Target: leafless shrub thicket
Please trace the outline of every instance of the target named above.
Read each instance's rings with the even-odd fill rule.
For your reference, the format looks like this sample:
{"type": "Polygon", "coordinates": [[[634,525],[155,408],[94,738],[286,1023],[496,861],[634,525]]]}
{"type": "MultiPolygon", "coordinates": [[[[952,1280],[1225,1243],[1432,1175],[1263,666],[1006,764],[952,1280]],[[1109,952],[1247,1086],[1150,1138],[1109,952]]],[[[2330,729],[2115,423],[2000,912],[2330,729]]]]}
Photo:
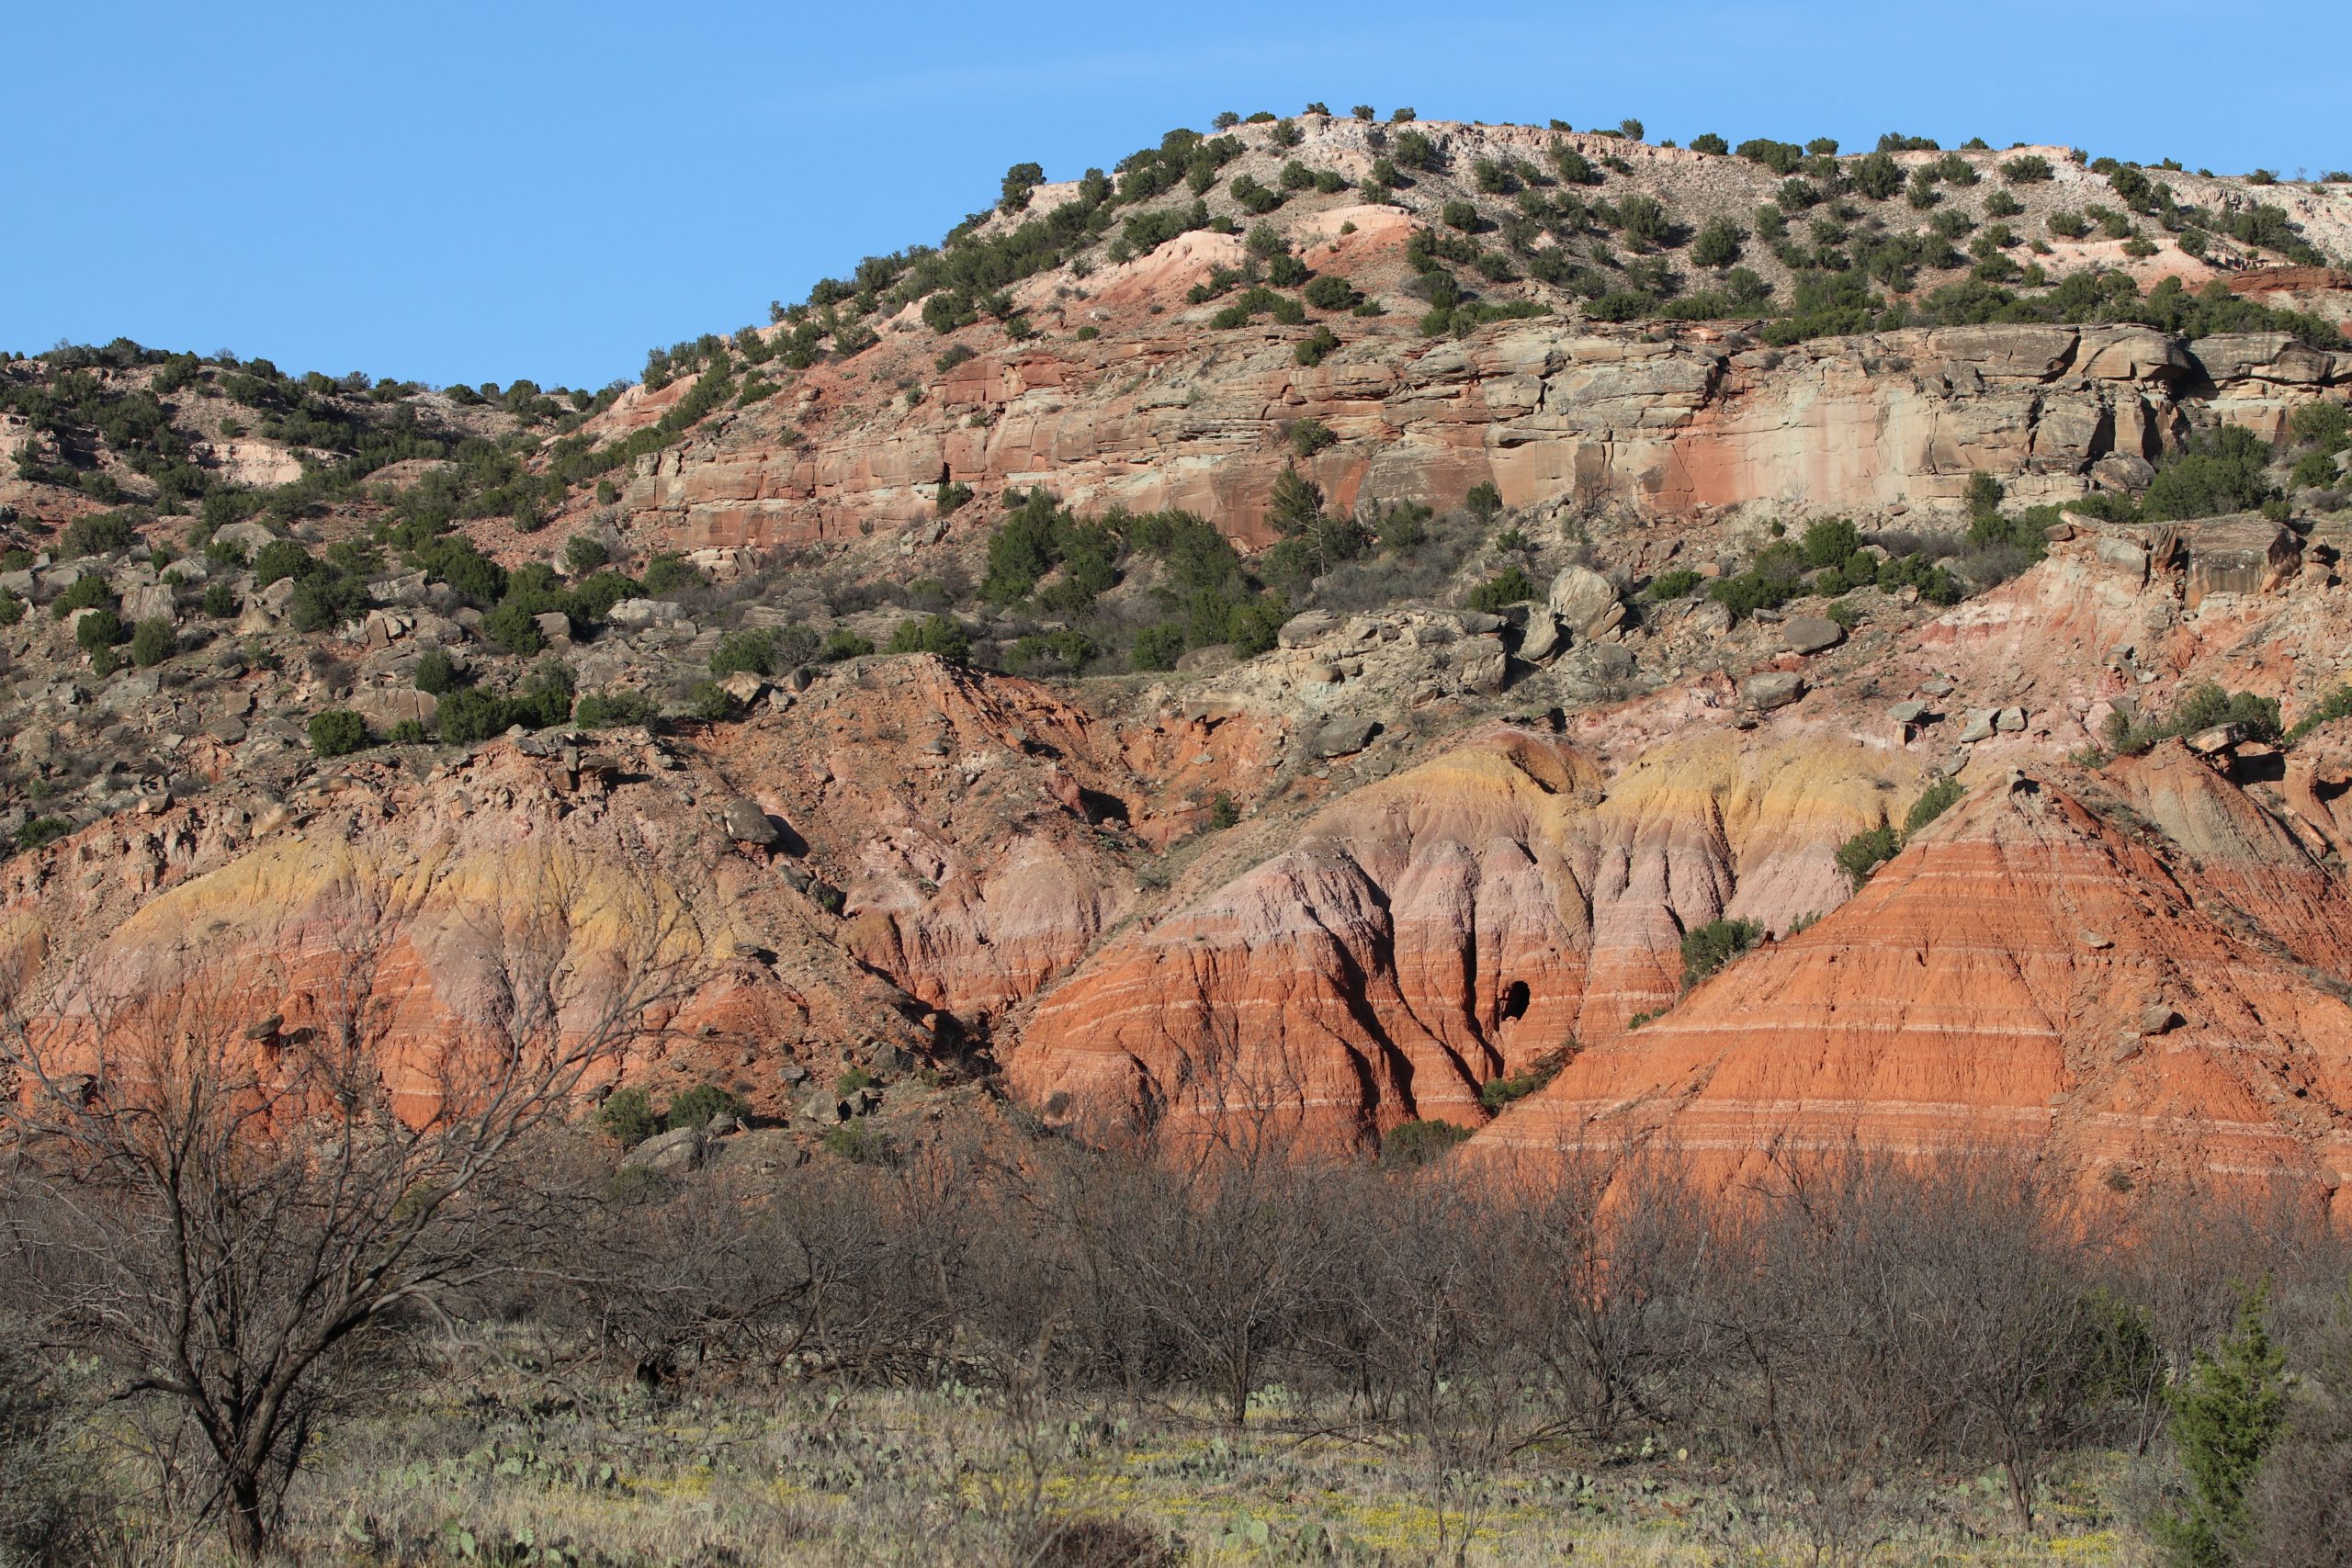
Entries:
{"type": "Polygon", "coordinates": [[[2075,1189],[2028,1165],[1959,1157],[1929,1168],[1858,1155],[1773,1160],[1767,1181],[1724,1195],[1690,1187],[1676,1171],[1631,1156],[1456,1156],[1394,1172],[1267,1134],[1091,1144],[991,1121],[963,1122],[885,1166],[820,1157],[794,1169],[731,1168],[616,1188],[584,1138],[547,1125],[581,1058],[551,1040],[552,975],[515,986],[514,1021],[441,1086],[450,1110],[418,1127],[390,1114],[374,1072],[352,1066],[368,1024],[256,1055],[242,1033],[183,1029],[179,1012],[120,1029],[164,1055],[125,1055],[27,1143],[0,1216],[12,1266],[0,1305],[51,1343],[111,1349],[119,1389],[173,1417],[157,1423],[159,1470],[180,1466],[241,1551],[252,1550],[336,1395],[379,1386],[402,1344],[460,1320],[526,1316],[554,1350],[548,1376],[587,1382],[603,1368],[711,1391],[750,1383],[964,1390],[999,1413],[1006,1450],[1026,1459],[981,1480],[961,1477],[1014,1561],[1046,1561],[1073,1521],[1046,1485],[1077,1409],[1148,1411],[1160,1420],[1344,1434],[1393,1454],[1443,1531],[1441,1554],[1458,1562],[1497,1501],[1492,1477],[1539,1446],[1570,1455],[1685,1446],[1744,1499],[1740,1514],[1808,1543],[1815,1562],[1856,1561],[1922,1526],[1926,1477],[2004,1476],[2015,1529],[2032,1530],[2045,1483],[2090,1450],[2144,1450],[2160,1438],[2166,1391],[2192,1350],[2209,1348],[2232,1320],[2238,1285],[2267,1280],[2278,1332],[2306,1373],[2282,1453],[2256,1490],[2267,1562],[2339,1561],[2343,1455],[2352,1405],[2345,1253],[2326,1226],[2283,1208],[2277,1214],[2141,1189],[2128,1202],[2083,1205],[2075,1189]],[[362,1327],[413,1325],[419,1332],[366,1336],[362,1327]]]}
{"type": "MultiPolygon", "coordinates": [[[[1535,1444],[1567,1442],[1602,1452],[1664,1433],[1750,1475],[1758,1507],[1812,1541],[1821,1561],[1850,1560],[1917,1526],[1919,1473],[2003,1475],[2016,1528],[2029,1531],[2049,1472],[2085,1450],[2145,1450],[2161,1429],[2167,1382],[2227,1326],[2239,1284],[2269,1279],[2282,1335],[2343,1355],[2344,1253],[2323,1226],[2143,1191],[2135,1208],[2090,1208],[2039,1170],[1988,1159],[1917,1168],[1866,1157],[1781,1159],[1763,1190],[1703,1199],[1663,1168],[1561,1156],[1519,1168],[1448,1161],[1409,1176],[1299,1153],[1286,1145],[1102,1148],[1060,1138],[939,1143],[894,1169],[821,1161],[780,1178],[695,1179],[644,1203],[601,1210],[587,1267],[548,1305],[580,1343],[603,1342],[662,1376],[773,1376],[993,1390],[1012,1406],[1048,1395],[1209,1413],[1225,1426],[1307,1420],[1394,1448],[1452,1529],[1476,1529],[1484,1477],[1535,1444]]],[[[2307,1434],[2339,1432],[2352,1391],[2352,1365],[2302,1418],[2307,1434]]]]}

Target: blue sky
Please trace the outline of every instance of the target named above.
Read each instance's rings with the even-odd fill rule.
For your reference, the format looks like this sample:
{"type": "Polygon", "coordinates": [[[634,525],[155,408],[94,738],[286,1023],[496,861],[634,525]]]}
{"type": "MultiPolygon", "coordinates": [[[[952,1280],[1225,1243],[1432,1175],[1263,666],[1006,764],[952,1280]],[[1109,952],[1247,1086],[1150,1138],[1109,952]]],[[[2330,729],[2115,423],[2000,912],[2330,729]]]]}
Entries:
{"type": "Polygon", "coordinates": [[[1831,135],[1864,148],[1881,132],[2070,142],[2126,158],[2314,174],[2352,164],[2352,119],[2319,62],[2352,41],[2343,0],[2034,0],[1524,5],[769,5],[695,3],[125,4],[76,0],[9,13],[6,133],[0,140],[0,348],[130,336],[158,346],[271,356],[284,369],[592,386],[638,372],[650,345],[744,324],[867,254],[935,241],[1023,160],[1068,178],[1221,110],[1411,103],[1423,117],[1606,125],[1636,115],[1653,138],[1831,135]]]}

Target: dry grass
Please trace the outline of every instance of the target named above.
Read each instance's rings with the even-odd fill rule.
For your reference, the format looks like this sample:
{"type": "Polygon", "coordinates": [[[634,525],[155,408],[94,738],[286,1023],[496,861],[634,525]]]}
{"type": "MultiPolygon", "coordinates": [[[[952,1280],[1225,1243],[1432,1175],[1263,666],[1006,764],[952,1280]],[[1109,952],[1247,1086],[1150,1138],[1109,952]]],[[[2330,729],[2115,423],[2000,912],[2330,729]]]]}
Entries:
{"type": "MultiPolygon", "coordinates": [[[[2011,1537],[1996,1478],[1930,1477],[1876,1513],[1881,1543],[1825,1540],[1735,1465],[1645,1445],[1644,1452],[1531,1450],[1478,1478],[1438,1474],[1423,1450],[1360,1440],[1275,1390],[1238,1436],[1189,1409],[1016,1408],[973,1390],[845,1392],[805,1385],[653,1395],[627,1383],[569,1387],[526,1372],[527,1347],[486,1360],[471,1357],[341,1418],[315,1447],[277,1541],[287,1561],[321,1564],[670,1565],[707,1568],[737,1564],[989,1564],[1084,1568],[1150,1563],[1476,1563],[1506,1568],[1565,1562],[1645,1567],[1769,1563],[2135,1564],[2146,1555],[2115,1517],[2121,1462],[2061,1484],[2048,1500],[2042,1534],[2011,1537]]],[[[197,1565],[224,1561],[208,1536],[122,1551],[113,1561],[197,1565]]],[[[137,1467],[111,1444],[119,1430],[84,1427],[85,1454],[129,1476],[137,1467]]]]}

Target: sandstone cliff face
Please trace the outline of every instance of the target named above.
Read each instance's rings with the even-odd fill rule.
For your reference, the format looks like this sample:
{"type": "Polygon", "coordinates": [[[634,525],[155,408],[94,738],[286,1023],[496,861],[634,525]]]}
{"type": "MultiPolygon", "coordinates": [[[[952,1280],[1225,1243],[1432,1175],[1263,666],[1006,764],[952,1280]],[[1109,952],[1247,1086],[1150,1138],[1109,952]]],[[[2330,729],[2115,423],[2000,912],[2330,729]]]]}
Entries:
{"type": "Polygon", "coordinates": [[[1430,762],[1356,791],[1307,823],[1289,848],[1149,929],[1107,945],[1037,1006],[1006,1066],[1023,1094],[1081,1115],[1124,1115],[1186,1122],[1258,1109],[1299,1115],[1319,1134],[1347,1139],[1416,1117],[1479,1122],[1478,1088],[1577,1041],[1613,1038],[1633,1015],[1668,1006],[1679,986],[1682,931],[1729,914],[1783,926],[1840,902],[1847,888],[1831,858],[1838,844],[1906,802],[1918,776],[1898,755],[1849,743],[1750,747],[1727,731],[1662,749],[1613,779],[1592,755],[1555,736],[1503,728],[1480,736],[1430,762]]]}
{"type": "MultiPolygon", "coordinates": [[[[2001,478],[2021,502],[2079,496],[2103,457],[2157,457],[2188,434],[2189,400],[2213,416],[2275,434],[2296,404],[2352,379],[2352,355],[2316,354],[2274,333],[2184,343],[2140,327],[1968,326],[1822,341],[1786,350],[1733,347],[1713,328],[1662,334],[1521,321],[1432,345],[1387,326],[1311,368],[1295,364],[1286,337],[1244,333],[1207,348],[1173,337],[985,354],[930,380],[913,415],[846,419],[799,446],[782,443],[778,414],[754,412],[716,437],[645,458],[626,497],[638,524],[697,547],[855,539],[863,528],[909,526],[929,517],[933,489],[948,479],[985,491],[1045,483],[1084,509],[1186,507],[1261,542],[1264,495],[1290,458],[1280,433],[1298,418],[1320,418],[1341,438],[1307,466],[1338,506],[1410,498],[1451,505],[1476,483],[1493,481],[1511,506],[1618,503],[1668,516],[1754,502],[1859,510],[1956,502],[1973,473],[2001,478]]],[[[1211,256],[1170,279],[1170,297],[1224,258],[1211,256]]]]}
{"type": "Polygon", "coordinates": [[[1722,1184],[1757,1174],[1773,1146],[1928,1151],[1984,1145],[2031,1148],[2118,1190],[2154,1173],[2249,1179],[2337,1204],[2352,1156],[2352,1017],[2336,977],[2313,976],[2291,950],[2305,890],[2290,888],[2255,909],[2233,910],[2227,897],[2251,886],[2239,868],[2308,866],[2298,851],[2239,809],[2231,786],[2167,778],[2193,762],[2164,756],[2140,771],[2140,786],[2171,799],[2174,822],[2231,860],[2219,870],[2156,833],[2137,833],[2086,804],[2076,783],[2037,769],[1981,787],[1819,925],[1732,965],[1665,1018],[1584,1050],[1551,1086],[1480,1134],[1484,1147],[1656,1148],[1722,1184]]]}

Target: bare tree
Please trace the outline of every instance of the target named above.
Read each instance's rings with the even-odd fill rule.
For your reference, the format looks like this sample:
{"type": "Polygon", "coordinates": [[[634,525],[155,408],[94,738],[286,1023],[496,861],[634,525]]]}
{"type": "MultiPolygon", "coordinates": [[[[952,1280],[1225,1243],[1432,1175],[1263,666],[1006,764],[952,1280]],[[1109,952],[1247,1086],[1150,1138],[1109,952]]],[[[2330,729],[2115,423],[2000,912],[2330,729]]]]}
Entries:
{"type": "Polygon", "coordinates": [[[497,1270],[550,1200],[525,1155],[543,1130],[567,1114],[588,1077],[643,1030],[688,963],[678,914],[631,924],[594,908],[594,931],[574,945],[575,893],[550,875],[456,925],[422,932],[414,915],[345,892],[345,905],[232,949],[194,949],[85,965],[50,995],[12,997],[0,1034],[6,1125],[61,1222],[35,1244],[50,1329],[121,1369],[120,1398],[164,1402],[201,1435],[198,1517],[218,1517],[241,1560],[260,1555],[341,1366],[392,1314],[430,1305],[497,1270]]]}

